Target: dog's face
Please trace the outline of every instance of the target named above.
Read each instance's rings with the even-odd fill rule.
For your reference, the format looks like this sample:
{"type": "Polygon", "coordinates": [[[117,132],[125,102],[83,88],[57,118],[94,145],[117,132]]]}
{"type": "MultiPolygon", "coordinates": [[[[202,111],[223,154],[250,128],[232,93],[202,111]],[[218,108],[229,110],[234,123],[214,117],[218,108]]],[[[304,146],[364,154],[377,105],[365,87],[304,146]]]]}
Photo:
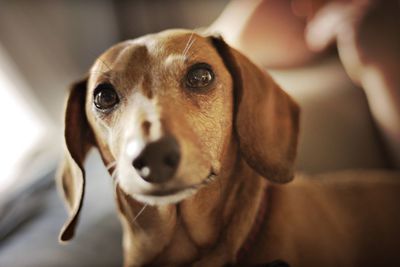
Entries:
{"type": "Polygon", "coordinates": [[[232,79],[221,58],[209,39],[190,32],[175,31],[146,36],[139,39],[118,44],[107,51],[96,61],[91,70],[87,87],[86,106],[86,115],[102,154],[107,157],[106,163],[116,164],[115,178],[125,192],[140,201],[152,204],[166,204],[179,201],[187,197],[218,174],[221,160],[232,133],[232,79]]]}
{"type": "Polygon", "coordinates": [[[298,108],[288,95],[279,88],[269,76],[219,38],[199,35],[193,32],[181,30],[172,30],[121,43],[111,48],[98,58],[90,70],[88,79],[74,85],[67,103],[65,127],[66,151],[64,164],[61,169],[61,186],[72,213],[62,232],[61,240],[69,240],[72,236],[82,202],[84,183],[83,161],[90,147],[97,147],[106,165],[110,168],[117,183],[124,193],[141,202],[156,205],[177,203],[194,194],[229,168],[225,163],[243,161],[261,175],[274,182],[289,182],[292,178],[298,131],[298,108]]]}

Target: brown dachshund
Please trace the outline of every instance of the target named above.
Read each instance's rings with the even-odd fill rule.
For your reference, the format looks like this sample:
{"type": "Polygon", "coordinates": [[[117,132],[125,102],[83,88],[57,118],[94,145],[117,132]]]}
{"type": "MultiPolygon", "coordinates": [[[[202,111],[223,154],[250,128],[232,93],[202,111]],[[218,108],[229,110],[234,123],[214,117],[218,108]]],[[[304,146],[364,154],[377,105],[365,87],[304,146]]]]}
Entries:
{"type": "Polygon", "coordinates": [[[170,30],[115,45],[97,59],[87,78],[73,86],[66,106],[65,129],[66,151],[59,182],[71,215],[61,232],[60,239],[65,242],[73,237],[83,199],[85,180],[83,163],[89,148],[96,147],[115,182],[115,194],[123,230],[124,266],[253,266],[281,259],[293,266],[400,266],[400,178],[398,173],[378,172],[356,172],[338,173],[316,178],[299,176],[292,182],[299,127],[299,109],[295,102],[264,72],[218,37],[204,35],[184,30],[170,30]]]}

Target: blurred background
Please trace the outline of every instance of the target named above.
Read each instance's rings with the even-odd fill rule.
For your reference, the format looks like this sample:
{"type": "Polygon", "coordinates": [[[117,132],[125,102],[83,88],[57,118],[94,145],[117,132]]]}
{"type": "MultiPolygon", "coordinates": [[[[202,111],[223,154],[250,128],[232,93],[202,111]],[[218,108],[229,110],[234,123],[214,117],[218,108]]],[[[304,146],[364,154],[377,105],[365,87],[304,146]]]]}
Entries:
{"type": "MultiPolygon", "coordinates": [[[[212,29],[222,33],[226,40],[268,70],[282,87],[298,101],[302,109],[301,135],[297,169],[302,172],[315,173],[353,168],[391,168],[395,166],[384,136],[376,125],[376,119],[371,113],[367,96],[361,83],[351,75],[335,45],[328,44],[322,49],[307,48],[305,33],[307,24],[319,8],[329,1],[259,1],[196,0],[74,1],[67,0],[45,1],[0,1],[0,144],[0,266],[119,266],[121,261],[120,229],[116,218],[112,190],[112,183],[100,161],[97,153],[93,151],[86,163],[88,180],[87,193],[77,237],[69,245],[59,246],[57,240],[58,232],[66,217],[66,213],[54,185],[53,178],[63,150],[63,111],[68,85],[84,76],[97,56],[112,45],[120,41],[171,28],[197,28],[212,25],[212,29]]],[[[353,1],[338,1],[348,3],[353,1]]]]}

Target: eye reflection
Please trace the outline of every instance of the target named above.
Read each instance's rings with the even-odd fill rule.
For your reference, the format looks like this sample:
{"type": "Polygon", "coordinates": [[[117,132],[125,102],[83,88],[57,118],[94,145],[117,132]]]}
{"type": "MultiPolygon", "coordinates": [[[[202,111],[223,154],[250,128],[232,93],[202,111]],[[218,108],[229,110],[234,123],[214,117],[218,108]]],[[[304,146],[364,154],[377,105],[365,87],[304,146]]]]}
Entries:
{"type": "Polygon", "coordinates": [[[214,79],[214,74],[211,68],[211,66],[205,63],[200,63],[193,65],[189,70],[186,75],[186,81],[185,83],[188,88],[193,89],[199,89],[204,88],[211,84],[214,79]]]}
{"type": "Polygon", "coordinates": [[[111,84],[107,83],[102,84],[98,85],[94,91],[94,104],[96,108],[102,111],[106,111],[109,110],[119,103],[119,98],[114,88],[111,84]]]}

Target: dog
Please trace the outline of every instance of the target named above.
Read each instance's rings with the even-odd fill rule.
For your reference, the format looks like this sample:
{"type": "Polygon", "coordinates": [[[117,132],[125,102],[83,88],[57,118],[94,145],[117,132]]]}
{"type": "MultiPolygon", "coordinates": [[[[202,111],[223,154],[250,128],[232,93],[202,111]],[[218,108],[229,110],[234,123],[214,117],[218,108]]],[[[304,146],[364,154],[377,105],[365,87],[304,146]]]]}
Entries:
{"type": "Polygon", "coordinates": [[[287,263],[291,266],[400,266],[400,176],[398,172],[380,171],[350,171],[314,177],[299,175],[294,179],[294,167],[299,131],[299,108],[295,101],[278,86],[269,75],[236,50],[225,43],[221,37],[184,30],[169,30],[116,44],[97,59],[86,77],[72,86],[67,103],[65,117],[65,156],[60,169],[58,182],[69,210],[69,218],[61,231],[60,241],[68,241],[73,237],[84,195],[85,177],[83,163],[90,148],[97,148],[114,181],[116,200],[123,232],[124,266],[256,266],[280,259],[274,266],[287,263]]]}

